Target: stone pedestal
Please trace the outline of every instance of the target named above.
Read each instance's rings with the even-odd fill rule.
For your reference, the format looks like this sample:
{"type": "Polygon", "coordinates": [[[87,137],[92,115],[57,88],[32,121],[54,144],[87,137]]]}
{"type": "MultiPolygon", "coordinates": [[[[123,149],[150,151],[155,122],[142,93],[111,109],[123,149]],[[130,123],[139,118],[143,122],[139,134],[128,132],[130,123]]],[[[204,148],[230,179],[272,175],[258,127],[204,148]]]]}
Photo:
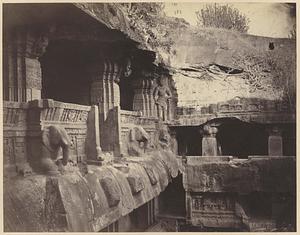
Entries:
{"type": "Polygon", "coordinates": [[[202,147],[202,156],[217,156],[218,154],[218,146],[216,136],[217,131],[218,131],[216,127],[212,127],[208,125],[204,126],[203,130],[202,147]]]}
{"type": "Polygon", "coordinates": [[[269,132],[268,143],[268,155],[271,156],[283,156],[283,142],[281,134],[281,130],[277,127],[273,127],[269,132]]]}

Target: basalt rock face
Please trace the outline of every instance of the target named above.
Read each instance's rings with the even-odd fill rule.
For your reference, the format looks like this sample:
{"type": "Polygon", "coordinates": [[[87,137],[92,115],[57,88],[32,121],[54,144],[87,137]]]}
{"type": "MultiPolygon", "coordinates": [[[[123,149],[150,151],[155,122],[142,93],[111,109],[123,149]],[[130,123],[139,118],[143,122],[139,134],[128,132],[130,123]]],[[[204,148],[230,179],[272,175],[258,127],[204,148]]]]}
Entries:
{"type": "Polygon", "coordinates": [[[48,231],[91,232],[99,231],[105,227],[156,197],[166,188],[172,177],[176,177],[178,173],[178,164],[174,154],[170,160],[170,155],[162,151],[158,155],[154,154],[152,156],[133,158],[116,163],[112,163],[104,166],[88,165],[88,170],[85,175],[75,168],[60,175],[53,176],[47,175],[34,175],[24,178],[8,180],[4,181],[4,187],[7,193],[4,196],[4,207],[5,223],[4,230],[8,232],[10,231],[35,232],[48,231]]]}
{"type": "Polygon", "coordinates": [[[156,52],[156,63],[168,63],[169,61],[170,46],[174,43],[174,39],[170,37],[170,32],[174,32],[175,36],[178,29],[187,28],[189,24],[183,19],[168,17],[163,13],[161,3],[92,3],[76,3],[75,5],[105,25],[109,28],[119,30],[138,43],[140,48],[156,52]]]}
{"type": "Polygon", "coordinates": [[[179,33],[178,39],[174,45],[172,45],[172,50],[176,52],[172,57],[171,62],[171,67],[175,68],[173,77],[176,83],[179,99],[178,106],[205,106],[210,103],[225,102],[235,97],[268,99],[269,100],[284,100],[290,103],[291,106],[295,106],[293,99],[295,95],[296,67],[296,45],[295,40],[262,37],[250,35],[219,29],[208,29],[190,28],[179,33]],[[274,46],[272,50],[268,49],[271,42],[274,46]],[[192,91],[188,93],[184,92],[186,90],[192,91]]]}

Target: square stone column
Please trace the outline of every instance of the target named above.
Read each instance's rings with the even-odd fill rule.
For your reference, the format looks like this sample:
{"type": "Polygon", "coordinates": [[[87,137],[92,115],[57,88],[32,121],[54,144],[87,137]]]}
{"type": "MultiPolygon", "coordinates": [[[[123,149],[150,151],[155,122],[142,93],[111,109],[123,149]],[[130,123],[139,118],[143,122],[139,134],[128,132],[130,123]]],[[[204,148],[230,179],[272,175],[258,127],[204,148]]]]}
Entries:
{"type": "Polygon", "coordinates": [[[209,125],[205,125],[203,129],[202,148],[202,156],[217,156],[218,154],[218,146],[216,136],[217,131],[218,131],[216,127],[213,127],[209,125]]]}
{"type": "Polygon", "coordinates": [[[100,141],[101,149],[104,151],[110,151],[114,153],[114,156],[120,156],[120,148],[121,144],[120,137],[121,132],[120,129],[120,91],[118,83],[122,74],[124,73],[124,66],[120,63],[113,61],[113,59],[99,59],[99,62],[96,62],[90,66],[89,71],[92,79],[91,86],[91,101],[92,105],[97,105],[99,109],[99,123],[100,141]]]}
{"type": "Polygon", "coordinates": [[[270,131],[269,129],[268,146],[268,155],[271,156],[283,156],[283,147],[282,132],[278,127],[273,127],[270,131]]]}
{"type": "Polygon", "coordinates": [[[5,47],[4,54],[4,60],[3,64],[4,76],[3,75],[5,90],[4,99],[7,100],[21,102],[25,102],[41,98],[42,80],[42,75],[41,66],[38,58],[41,57],[45,51],[48,44],[48,39],[44,32],[31,32],[27,27],[17,28],[17,31],[6,32],[4,40],[5,47]]]}

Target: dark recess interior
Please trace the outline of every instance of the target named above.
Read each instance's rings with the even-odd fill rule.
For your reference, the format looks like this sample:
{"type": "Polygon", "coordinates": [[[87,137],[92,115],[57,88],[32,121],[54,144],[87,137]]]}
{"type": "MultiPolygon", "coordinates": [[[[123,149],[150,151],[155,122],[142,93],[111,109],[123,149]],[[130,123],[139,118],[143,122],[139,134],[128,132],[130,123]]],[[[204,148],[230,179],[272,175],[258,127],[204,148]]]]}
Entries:
{"type": "Polygon", "coordinates": [[[232,120],[224,122],[220,127],[219,125],[217,137],[222,149],[222,155],[226,155],[233,156],[241,158],[246,158],[252,155],[268,155],[268,134],[265,129],[264,125],[256,124],[252,124],[244,122],[237,120],[232,120]]]}
{"type": "Polygon", "coordinates": [[[200,156],[202,152],[202,147],[201,140],[202,138],[200,134],[199,127],[187,126],[183,127],[180,127],[176,129],[176,136],[178,144],[178,154],[182,156],[200,156]]]}
{"type": "Polygon", "coordinates": [[[86,68],[92,55],[92,51],[87,48],[87,46],[82,43],[73,41],[53,41],[55,42],[50,42],[44,55],[40,59],[42,70],[42,98],[48,98],[63,102],[81,104],[86,105],[90,105],[90,80],[88,72],[86,68]]]}
{"type": "Polygon", "coordinates": [[[183,183],[182,174],[180,174],[175,178],[173,179],[171,183],[167,186],[166,190],[162,192],[159,198],[159,214],[162,216],[172,216],[185,217],[186,210],[185,205],[186,207],[185,198],[185,191],[183,187],[183,183]]]}
{"type": "MultiPolygon", "coordinates": [[[[91,76],[88,70],[89,66],[95,59],[97,50],[94,48],[98,48],[92,43],[64,40],[60,40],[58,41],[51,41],[44,55],[40,59],[42,71],[42,98],[52,99],[63,102],[85,105],[91,105],[90,96],[90,92],[91,76]]],[[[126,78],[122,76],[119,83],[120,91],[120,105],[122,110],[133,110],[133,101],[134,93],[131,81],[131,77],[126,78]]]]}
{"type": "MultiPolygon", "coordinates": [[[[216,137],[221,148],[223,156],[234,156],[240,158],[247,158],[248,156],[259,155],[268,155],[268,138],[269,134],[267,129],[272,127],[265,124],[246,123],[236,119],[223,120],[218,127],[218,132],[216,137]]],[[[200,131],[202,127],[197,126],[187,126],[185,127],[177,127],[176,129],[178,145],[178,153],[182,156],[202,156],[202,138],[200,131]]],[[[291,124],[278,125],[283,130],[282,134],[283,142],[283,156],[295,156],[296,152],[296,140],[295,125],[291,124]]]]}

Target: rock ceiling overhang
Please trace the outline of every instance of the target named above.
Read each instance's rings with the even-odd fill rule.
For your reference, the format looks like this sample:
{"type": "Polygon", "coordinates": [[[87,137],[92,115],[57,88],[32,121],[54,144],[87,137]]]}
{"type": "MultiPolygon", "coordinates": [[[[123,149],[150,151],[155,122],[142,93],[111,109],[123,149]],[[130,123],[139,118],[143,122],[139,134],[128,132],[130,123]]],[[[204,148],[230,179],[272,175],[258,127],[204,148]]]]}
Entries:
{"type": "Polygon", "coordinates": [[[143,38],[141,34],[136,31],[131,29],[130,25],[129,20],[122,11],[116,4],[110,3],[105,4],[89,3],[74,3],[74,5],[103,24],[109,28],[113,30],[118,30],[122,32],[126,35],[132,40],[139,44],[140,49],[147,50],[152,49],[149,45],[145,43],[143,38]]]}

